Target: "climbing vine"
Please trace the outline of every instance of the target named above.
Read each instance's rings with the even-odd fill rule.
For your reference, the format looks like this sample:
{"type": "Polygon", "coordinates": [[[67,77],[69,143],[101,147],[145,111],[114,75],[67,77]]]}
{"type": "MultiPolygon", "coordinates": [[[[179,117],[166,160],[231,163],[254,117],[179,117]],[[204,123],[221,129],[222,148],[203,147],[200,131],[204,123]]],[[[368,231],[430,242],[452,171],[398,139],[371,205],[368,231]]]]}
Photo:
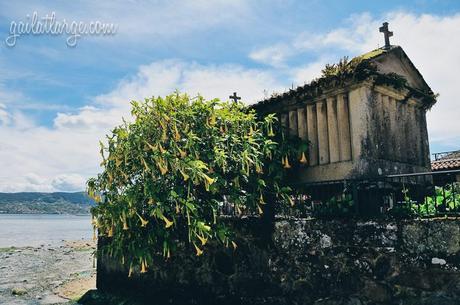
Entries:
{"type": "Polygon", "coordinates": [[[290,195],[291,190],[283,181],[284,176],[291,166],[296,166],[307,161],[305,153],[307,146],[298,139],[288,139],[281,130],[276,117],[271,114],[259,120],[254,112],[240,103],[222,102],[216,99],[208,101],[199,96],[192,99],[184,94],[175,93],[164,98],[153,98],[140,102],[132,102],[133,123],[126,122],[115,128],[107,138],[106,144],[101,143],[102,173],[88,181],[88,193],[98,202],[92,210],[94,225],[100,237],[106,237],[109,242],[100,250],[129,267],[130,275],[135,269],[145,273],[157,258],[168,259],[173,256],[178,244],[185,242],[196,255],[202,255],[210,241],[218,242],[227,247],[237,247],[231,232],[218,217],[224,202],[230,203],[236,214],[263,214],[269,204],[293,204],[290,195]]]}

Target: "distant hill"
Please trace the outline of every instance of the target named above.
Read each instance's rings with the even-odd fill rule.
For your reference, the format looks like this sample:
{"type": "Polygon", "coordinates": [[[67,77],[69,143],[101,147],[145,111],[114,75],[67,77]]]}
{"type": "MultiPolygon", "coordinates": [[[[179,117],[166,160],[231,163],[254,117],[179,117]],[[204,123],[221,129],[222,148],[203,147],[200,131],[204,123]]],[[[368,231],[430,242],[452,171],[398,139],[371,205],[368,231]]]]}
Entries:
{"type": "Polygon", "coordinates": [[[82,192],[69,193],[61,192],[49,193],[27,192],[21,192],[17,193],[0,193],[0,213],[17,214],[88,214],[94,202],[86,193],[82,192]]]}

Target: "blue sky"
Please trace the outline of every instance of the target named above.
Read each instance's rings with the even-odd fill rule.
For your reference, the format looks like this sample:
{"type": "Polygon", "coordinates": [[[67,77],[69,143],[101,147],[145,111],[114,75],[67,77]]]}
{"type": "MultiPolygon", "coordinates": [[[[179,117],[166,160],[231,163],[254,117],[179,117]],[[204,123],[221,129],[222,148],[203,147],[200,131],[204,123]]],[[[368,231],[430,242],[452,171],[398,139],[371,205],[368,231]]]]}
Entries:
{"type": "Polygon", "coordinates": [[[316,77],[323,66],[344,56],[355,56],[382,45],[383,39],[377,30],[381,22],[387,20],[395,34],[391,41],[403,47],[435,91],[441,93],[439,102],[427,116],[432,151],[458,149],[460,145],[460,124],[456,122],[460,113],[455,104],[457,96],[455,90],[460,80],[455,71],[460,67],[460,1],[174,1],[168,1],[74,1],[41,1],[1,2],[0,8],[0,169],[0,191],[41,190],[45,191],[82,189],[85,179],[98,172],[97,141],[129,111],[129,101],[153,95],[164,95],[177,88],[192,94],[199,92],[208,97],[225,97],[236,90],[249,104],[275,91],[282,91],[294,85],[300,85],[316,77]],[[55,11],[57,20],[84,22],[98,21],[117,24],[117,34],[110,36],[82,36],[74,48],[66,46],[66,36],[20,36],[13,48],[5,45],[12,22],[26,21],[35,11],[40,17],[55,11]]]}

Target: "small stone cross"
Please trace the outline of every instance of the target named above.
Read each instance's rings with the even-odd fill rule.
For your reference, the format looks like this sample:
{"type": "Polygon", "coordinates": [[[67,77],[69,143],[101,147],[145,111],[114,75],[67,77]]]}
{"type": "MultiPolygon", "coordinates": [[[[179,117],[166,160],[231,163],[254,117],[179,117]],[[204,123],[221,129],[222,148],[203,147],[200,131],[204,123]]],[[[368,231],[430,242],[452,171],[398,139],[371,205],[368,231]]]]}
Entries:
{"type": "Polygon", "coordinates": [[[393,32],[388,30],[388,22],[384,22],[382,26],[379,29],[380,32],[384,33],[385,43],[385,44],[384,48],[386,49],[390,48],[390,40],[389,38],[393,36],[393,32]]]}
{"type": "Polygon", "coordinates": [[[237,100],[241,100],[241,97],[237,96],[237,94],[235,91],[232,96],[231,94],[229,97],[231,99],[236,103],[239,101],[237,100]]]}

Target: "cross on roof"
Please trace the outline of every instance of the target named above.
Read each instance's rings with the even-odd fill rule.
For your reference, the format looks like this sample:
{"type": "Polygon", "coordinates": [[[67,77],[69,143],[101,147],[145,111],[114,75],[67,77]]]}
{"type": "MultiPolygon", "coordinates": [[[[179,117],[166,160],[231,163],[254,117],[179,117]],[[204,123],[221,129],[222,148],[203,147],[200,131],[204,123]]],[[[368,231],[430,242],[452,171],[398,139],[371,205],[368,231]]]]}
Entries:
{"type": "Polygon", "coordinates": [[[384,33],[385,43],[385,44],[384,48],[386,49],[390,48],[390,40],[389,38],[393,36],[393,32],[388,30],[388,22],[384,22],[382,26],[379,29],[380,32],[384,33]]]}
{"type": "Polygon", "coordinates": [[[235,91],[232,96],[231,94],[229,97],[231,99],[236,103],[238,103],[236,102],[242,98],[238,96],[237,97],[237,93],[235,91]]]}

